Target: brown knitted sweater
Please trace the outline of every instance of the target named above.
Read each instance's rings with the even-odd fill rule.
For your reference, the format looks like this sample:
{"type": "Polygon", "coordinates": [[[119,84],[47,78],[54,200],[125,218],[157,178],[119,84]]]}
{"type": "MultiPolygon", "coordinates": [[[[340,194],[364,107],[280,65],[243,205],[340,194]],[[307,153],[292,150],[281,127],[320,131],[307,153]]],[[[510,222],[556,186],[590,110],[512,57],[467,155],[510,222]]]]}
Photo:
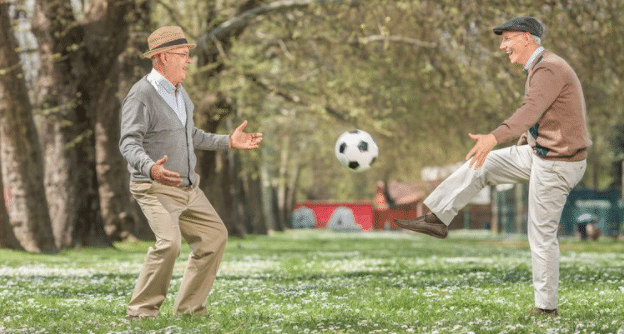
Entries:
{"type": "Polygon", "coordinates": [[[592,145],[587,127],[585,100],[580,82],[575,72],[565,60],[553,53],[545,49],[535,60],[529,69],[525,89],[525,94],[522,105],[506,120],[492,132],[499,144],[521,136],[519,144],[529,144],[537,155],[544,159],[574,161],[586,159],[587,155],[587,148],[592,145]]]}

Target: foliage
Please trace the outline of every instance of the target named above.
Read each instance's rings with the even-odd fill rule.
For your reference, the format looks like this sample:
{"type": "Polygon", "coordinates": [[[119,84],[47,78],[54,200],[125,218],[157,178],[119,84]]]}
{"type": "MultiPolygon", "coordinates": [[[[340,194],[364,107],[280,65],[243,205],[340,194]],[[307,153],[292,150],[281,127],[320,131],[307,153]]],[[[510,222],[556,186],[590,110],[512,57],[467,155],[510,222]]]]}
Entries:
{"type": "MultiPolygon", "coordinates": [[[[373,0],[368,1],[332,0],[224,0],[167,2],[162,0],[110,1],[91,0],[66,2],[17,0],[9,2],[22,38],[33,22],[38,43],[53,39],[54,46],[23,44],[19,51],[26,67],[29,91],[44,137],[40,141],[49,148],[54,137],[63,139],[56,154],[70,153],[82,158],[70,169],[57,161],[45,169],[49,178],[60,180],[53,186],[60,190],[81,189],[85,210],[97,214],[97,203],[105,203],[105,198],[96,199],[94,178],[90,176],[97,163],[92,141],[102,139],[93,122],[105,119],[127,91],[131,82],[148,70],[138,65],[148,33],[161,25],[181,25],[189,38],[199,44],[193,55],[196,65],[190,68],[185,86],[196,106],[196,123],[209,131],[228,133],[245,118],[250,121],[250,130],[266,133],[262,151],[239,154],[245,168],[239,174],[263,179],[264,194],[276,191],[282,198],[286,188],[295,187],[299,199],[372,199],[375,182],[381,179],[419,181],[421,167],[453,163],[462,160],[473,143],[466,134],[490,132],[522,103],[524,72],[497,49],[499,40],[490,29],[513,16],[530,15],[540,18],[548,28],[542,44],[568,61],[579,75],[585,91],[590,130],[594,146],[590,152],[588,170],[581,186],[599,188],[620,184],[624,103],[622,79],[624,72],[624,23],[621,14],[624,0],[489,1],[373,0]],[[362,174],[347,173],[333,157],[333,145],[340,132],[360,127],[375,136],[381,153],[374,169],[362,174]],[[35,2],[46,14],[56,31],[45,33],[41,15],[32,15],[35,2]],[[243,23],[216,42],[208,39],[216,30],[223,34],[227,22],[243,23]],[[59,80],[41,79],[56,67],[59,80]],[[61,182],[60,174],[71,169],[78,185],[68,176],[61,182]],[[63,119],[64,109],[72,113],[63,119]],[[127,15],[111,14],[116,10],[127,15]],[[124,46],[126,51],[117,57],[124,46]]],[[[110,142],[114,142],[117,122],[109,122],[110,142]]],[[[57,193],[48,182],[45,188],[53,194],[57,193]]],[[[202,159],[204,165],[217,160],[202,159]]],[[[45,159],[58,161],[49,153],[45,159]]],[[[67,205],[67,212],[78,205],[67,205]]]]}
{"type": "MultiPolygon", "coordinates": [[[[234,93],[240,107],[239,114],[264,119],[262,130],[270,133],[264,143],[278,153],[288,144],[293,154],[306,162],[300,192],[306,198],[369,198],[375,181],[386,177],[418,182],[420,167],[458,162],[473,144],[467,137],[467,132],[482,133],[491,131],[521,105],[525,74],[518,66],[509,64],[505,54],[497,49],[499,40],[490,29],[513,16],[533,15],[545,22],[547,31],[543,44],[569,61],[577,71],[585,88],[590,129],[594,143],[588,172],[582,185],[603,188],[613,182],[611,166],[621,150],[608,145],[622,114],[621,80],[623,44],[619,36],[624,28],[618,13],[624,1],[556,1],[541,3],[530,1],[491,1],[487,3],[466,0],[462,1],[379,1],[318,5],[308,9],[261,17],[240,38],[226,59],[230,69],[218,84],[234,93]],[[358,126],[374,135],[380,147],[380,158],[375,169],[357,177],[343,173],[331,154],[333,142],[342,131],[358,126]],[[337,178],[353,180],[352,187],[337,188],[337,178]],[[282,140],[288,132],[298,133],[287,142],[282,140]],[[304,152],[296,148],[306,141],[304,152]]],[[[280,160],[269,153],[266,158],[273,162],[280,160]]]]}
{"type": "Polygon", "coordinates": [[[432,242],[429,237],[403,233],[372,232],[358,233],[339,233],[306,230],[230,240],[208,307],[212,314],[211,318],[172,317],[170,311],[180,283],[188,249],[178,258],[169,295],[157,321],[123,322],[126,305],[149,243],[117,243],[117,249],[97,249],[67,250],[55,257],[19,253],[7,250],[0,251],[0,331],[7,333],[37,332],[74,333],[128,333],[132,332],[177,333],[249,333],[262,332],[311,333],[326,332],[349,333],[393,332],[442,333],[513,333],[550,332],[564,333],[615,332],[624,330],[624,284],[619,269],[624,263],[621,244],[610,241],[590,242],[562,240],[560,307],[561,317],[557,319],[525,319],[524,314],[534,305],[527,240],[513,236],[495,236],[486,233],[454,231],[448,240],[432,242]]]}

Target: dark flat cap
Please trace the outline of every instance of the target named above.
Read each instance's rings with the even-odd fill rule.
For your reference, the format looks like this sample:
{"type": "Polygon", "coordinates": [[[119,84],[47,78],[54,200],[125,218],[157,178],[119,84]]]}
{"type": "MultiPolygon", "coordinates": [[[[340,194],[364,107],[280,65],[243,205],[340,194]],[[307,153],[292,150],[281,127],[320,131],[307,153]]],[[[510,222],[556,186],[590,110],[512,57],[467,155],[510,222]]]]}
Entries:
{"type": "Polygon", "coordinates": [[[530,34],[541,38],[544,30],[542,24],[536,19],[532,17],[516,17],[507,21],[501,25],[493,28],[494,34],[501,35],[505,31],[516,31],[529,32],[530,34]]]}

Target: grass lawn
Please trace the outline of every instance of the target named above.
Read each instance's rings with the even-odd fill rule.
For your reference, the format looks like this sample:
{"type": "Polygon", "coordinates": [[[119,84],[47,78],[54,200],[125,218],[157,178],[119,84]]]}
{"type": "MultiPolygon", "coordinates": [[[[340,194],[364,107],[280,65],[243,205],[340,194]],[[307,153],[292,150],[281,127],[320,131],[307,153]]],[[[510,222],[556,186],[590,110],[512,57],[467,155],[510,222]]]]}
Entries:
{"type": "Polygon", "coordinates": [[[36,255],[0,249],[0,333],[399,333],[624,333],[624,243],[604,239],[599,242],[581,242],[569,239],[561,240],[561,271],[559,295],[560,318],[525,319],[524,314],[534,306],[528,244],[525,236],[496,236],[484,231],[452,231],[445,241],[410,233],[392,232],[341,233],[328,231],[298,230],[267,236],[250,236],[243,239],[231,238],[208,305],[212,317],[172,317],[171,311],[189,250],[186,245],[176,265],[169,295],[157,320],[124,321],[125,310],[149,243],[118,243],[115,249],[86,249],[65,251],[58,255],[36,255]]]}

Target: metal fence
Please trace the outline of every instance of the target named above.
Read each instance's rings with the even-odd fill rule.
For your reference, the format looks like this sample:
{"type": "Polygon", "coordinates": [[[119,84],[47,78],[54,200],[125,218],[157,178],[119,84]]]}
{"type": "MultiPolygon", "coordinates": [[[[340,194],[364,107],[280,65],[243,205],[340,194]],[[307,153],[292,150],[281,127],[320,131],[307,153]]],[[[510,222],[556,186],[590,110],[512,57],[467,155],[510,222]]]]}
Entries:
{"type": "MultiPolygon", "coordinates": [[[[561,233],[565,235],[573,235],[578,229],[579,217],[589,214],[596,218],[599,227],[607,237],[619,235],[624,217],[624,203],[621,199],[621,193],[619,189],[614,189],[602,191],[584,188],[574,188],[569,195],[561,216],[561,233]]],[[[528,185],[522,185],[521,188],[513,188],[496,192],[498,211],[498,219],[501,232],[514,233],[526,233],[527,211],[527,199],[528,185]]]]}

